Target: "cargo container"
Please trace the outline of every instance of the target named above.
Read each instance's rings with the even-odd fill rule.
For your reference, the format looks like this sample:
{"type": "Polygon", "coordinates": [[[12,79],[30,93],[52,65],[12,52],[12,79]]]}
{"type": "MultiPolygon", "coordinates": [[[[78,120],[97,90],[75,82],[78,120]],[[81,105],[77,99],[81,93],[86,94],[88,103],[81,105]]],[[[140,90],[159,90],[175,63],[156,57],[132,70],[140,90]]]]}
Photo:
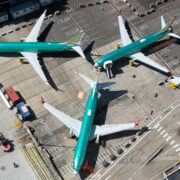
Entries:
{"type": "Polygon", "coordinates": [[[20,98],[17,93],[16,93],[12,87],[11,87],[7,89],[6,88],[5,92],[8,96],[13,105],[18,104],[16,103],[20,102],[20,98]]]}
{"type": "Polygon", "coordinates": [[[4,22],[8,20],[8,15],[6,11],[2,11],[4,12],[0,12],[0,23],[4,22]]]}
{"type": "Polygon", "coordinates": [[[21,102],[16,105],[16,106],[18,110],[18,111],[21,115],[23,119],[24,120],[31,116],[31,115],[25,104],[22,102],[21,102]]]}
{"type": "Polygon", "coordinates": [[[13,18],[13,19],[29,14],[33,12],[34,12],[34,3],[31,1],[27,1],[27,2],[14,6],[10,8],[10,12],[13,18]]]}
{"type": "Polygon", "coordinates": [[[53,3],[53,0],[39,0],[41,6],[45,6],[49,4],[53,3]]]}

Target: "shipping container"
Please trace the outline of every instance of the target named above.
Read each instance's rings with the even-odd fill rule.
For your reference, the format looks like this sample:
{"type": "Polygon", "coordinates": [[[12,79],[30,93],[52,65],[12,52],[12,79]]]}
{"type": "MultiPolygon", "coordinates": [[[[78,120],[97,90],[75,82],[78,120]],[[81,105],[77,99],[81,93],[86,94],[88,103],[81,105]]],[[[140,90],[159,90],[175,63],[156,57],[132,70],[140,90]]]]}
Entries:
{"type": "Polygon", "coordinates": [[[0,12],[0,23],[3,22],[7,21],[8,19],[8,15],[6,11],[2,11],[4,12],[0,12]]]}
{"type": "Polygon", "coordinates": [[[16,106],[18,110],[18,111],[21,115],[23,119],[24,120],[31,116],[31,115],[25,104],[22,102],[21,102],[16,105],[16,106]]]}
{"type": "Polygon", "coordinates": [[[53,0],[39,0],[39,1],[41,5],[41,6],[45,6],[49,4],[53,3],[53,0]]]}
{"type": "Polygon", "coordinates": [[[18,104],[16,103],[20,102],[20,98],[17,93],[16,93],[12,87],[11,87],[7,89],[6,88],[5,92],[8,96],[13,105],[18,104]]]}
{"type": "Polygon", "coordinates": [[[10,12],[12,16],[14,19],[20,17],[31,13],[34,12],[34,3],[31,1],[27,1],[27,2],[14,6],[10,8],[10,12]]]}

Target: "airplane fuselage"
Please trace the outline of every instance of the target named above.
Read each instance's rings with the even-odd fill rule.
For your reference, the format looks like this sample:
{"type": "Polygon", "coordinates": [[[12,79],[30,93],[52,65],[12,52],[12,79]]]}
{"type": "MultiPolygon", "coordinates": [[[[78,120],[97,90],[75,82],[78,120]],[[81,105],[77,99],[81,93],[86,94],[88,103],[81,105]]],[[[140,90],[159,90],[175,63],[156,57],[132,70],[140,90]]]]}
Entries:
{"type": "Polygon", "coordinates": [[[98,99],[98,92],[97,88],[98,88],[96,84],[95,84],[90,93],[86,106],[82,122],[80,133],[78,139],[74,156],[73,163],[73,167],[76,172],[80,172],[79,171],[84,161],[87,149],[88,143],[92,128],[93,124],[94,117],[96,109],[96,107],[98,99]]]}
{"type": "Polygon", "coordinates": [[[157,32],[142,38],[134,42],[119,49],[109,53],[99,59],[96,63],[96,67],[102,67],[105,61],[109,60],[116,61],[124,57],[128,57],[132,54],[140,51],[144,48],[152,44],[165,36],[168,32],[168,31],[163,32],[165,33],[159,33],[157,32]]]}
{"type": "Polygon", "coordinates": [[[0,52],[50,52],[63,51],[71,49],[71,47],[76,46],[74,45],[69,45],[64,43],[56,42],[0,42],[0,52]]]}

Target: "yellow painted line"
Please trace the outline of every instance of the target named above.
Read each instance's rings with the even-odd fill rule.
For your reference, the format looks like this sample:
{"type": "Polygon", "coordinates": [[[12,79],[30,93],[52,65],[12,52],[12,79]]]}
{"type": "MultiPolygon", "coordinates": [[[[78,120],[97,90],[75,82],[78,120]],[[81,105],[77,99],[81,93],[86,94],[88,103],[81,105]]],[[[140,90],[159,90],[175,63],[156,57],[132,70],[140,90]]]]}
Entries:
{"type": "Polygon", "coordinates": [[[124,173],[125,171],[123,168],[120,172],[120,174],[124,173]]]}
{"type": "Polygon", "coordinates": [[[117,176],[116,176],[111,180],[116,180],[117,178],[117,176]]]}
{"type": "Polygon", "coordinates": [[[149,145],[153,144],[154,142],[154,140],[151,140],[149,143],[149,145]]]}
{"type": "Polygon", "coordinates": [[[156,139],[158,139],[160,137],[159,133],[155,138],[156,139]]]}
{"type": "Polygon", "coordinates": [[[127,168],[133,164],[129,163],[124,167],[127,168]]]}
{"type": "Polygon", "coordinates": [[[143,149],[143,151],[146,151],[147,150],[147,146],[146,145],[143,149]]]}
{"type": "Polygon", "coordinates": [[[139,153],[134,157],[139,158],[141,154],[141,153],[139,153]]]}

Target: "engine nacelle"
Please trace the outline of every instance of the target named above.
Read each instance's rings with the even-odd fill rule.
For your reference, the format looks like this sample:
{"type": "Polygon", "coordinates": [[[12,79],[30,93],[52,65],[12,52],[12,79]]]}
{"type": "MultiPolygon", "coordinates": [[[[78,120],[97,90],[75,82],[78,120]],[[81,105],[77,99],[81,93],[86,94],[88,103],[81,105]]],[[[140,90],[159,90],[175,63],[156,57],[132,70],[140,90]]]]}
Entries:
{"type": "Polygon", "coordinates": [[[113,64],[112,60],[108,60],[104,62],[103,67],[104,69],[111,68],[113,64]]]}

